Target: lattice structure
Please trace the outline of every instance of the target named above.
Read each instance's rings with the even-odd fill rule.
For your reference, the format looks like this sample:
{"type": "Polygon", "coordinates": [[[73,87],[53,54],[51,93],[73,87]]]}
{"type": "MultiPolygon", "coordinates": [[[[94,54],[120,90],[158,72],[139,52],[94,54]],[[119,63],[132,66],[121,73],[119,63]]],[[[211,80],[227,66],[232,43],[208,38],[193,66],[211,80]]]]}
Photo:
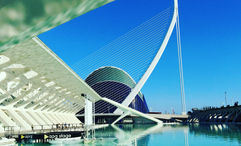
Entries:
{"type": "Polygon", "coordinates": [[[119,68],[126,72],[133,78],[135,82],[138,82],[147,69],[160,47],[163,41],[169,27],[172,17],[173,13],[173,9],[170,7],[159,13],[145,22],[136,27],[123,35],[99,49],[93,53],[80,60],[72,66],[73,70],[81,76],[79,77],[85,78],[94,71],[102,67],[111,66],[119,68]]]}
{"type": "Polygon", "coordinates": [[[51,1],[45,0],[40,0],[34,3],[38,4],[38,11],[42,11],[38,14],[34,7],[28,7],[29,5],[33,6],[30,1],[13,1],[4,3],[5,5],[0,7],[1,20],[0,37],[1,38],[0,45],[0,133],[4,132],[4,127],[9,127],[14,130],[30,131],[37,126],[42,129],[50,129],[55,124],[61,124],[82,123],[76,118],[75,114],[84,107],[85,103],[81,93],[87,93],[94,98],[99,96],[76,74],[41,41],[36,36],[38,34],[50,29],[86,12],[112,1],[110,0],[102,0],[98,1],[92,0],[75,0],[71,1],[65,0],[55,0],[51,1]],[[15,23],[11,23],[11,14],[17,17],[15,23]],[[26,23],[27,20],[31,20],[31,22],[26,23]],[[37,13],[29,13],[33,11],[37,13]]]}

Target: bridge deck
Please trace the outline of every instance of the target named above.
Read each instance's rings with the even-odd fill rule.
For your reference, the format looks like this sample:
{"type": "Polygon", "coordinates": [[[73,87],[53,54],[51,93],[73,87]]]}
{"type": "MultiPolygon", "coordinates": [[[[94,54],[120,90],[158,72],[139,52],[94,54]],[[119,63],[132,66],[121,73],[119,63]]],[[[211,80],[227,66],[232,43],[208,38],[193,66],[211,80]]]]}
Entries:
{"type": "MultiPolygon", "coordinates": [[[[172,121],[181,122],[186,120],[190,117],[188,115],[184,115],[170,114],[146,114],[154,118],[156,118],[163,121],[172,121]]],[[[106,121],[113,121],[111,120],[116,119],[121,116],[120,114],[108,113],[104,113],[102,114],[95,114],[96,119],[106,119],[106,121]]],[[[134,115],[130,115],[126,117],[133,119],[132,120],[136,118],[140,118],[140,116],[134,115]]],[[[84,117],[84,115],[82,114],[77,114],[79,115],[76,115],[79,119],[83,119],[84,117]]]]}

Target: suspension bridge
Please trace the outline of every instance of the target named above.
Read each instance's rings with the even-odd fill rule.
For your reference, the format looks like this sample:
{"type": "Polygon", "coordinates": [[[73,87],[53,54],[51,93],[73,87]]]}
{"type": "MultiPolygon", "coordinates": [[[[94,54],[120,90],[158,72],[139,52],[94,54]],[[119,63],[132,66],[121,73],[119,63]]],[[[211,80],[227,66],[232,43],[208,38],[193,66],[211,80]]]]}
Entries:
{"type": "MultiPolygon", "coordinates": [[[[186,110],[182,61],[182,54],[179,19],[178,8],[178,1],[174,0],[173,5],[121,36],[79,61],[71,68],[38,38],[37,35],[47,30],[93,9],[112,1],[110,0],[103,0],[98,2],[94,1],[79,2],[75,6],[71,5],[61,5],[64,9],[72,9],[67,12],[57,11],[52,13],[46,12],[46,15],[42,15],[38,25],[37,24],[26,30],[22,28],[31,27],[23,22],[18,22],[23,25],[19,28],[14,25],[10,27],[19,31],[14,35],[0,36],[5,38],[1,44],[0,49],[0,108],[0,133],[5,133],[5,127],[10,127],[14,131],[28,132],[32,130],[33,125],[41,127],[39,130],[47,130],[51,129],[51,124],[55,125],[61,123],[75,124],[82,123],[75,114],[88,109],[87,103],[93,103],[95,108],[103,112],[97,113],[94,111],[89,112],[93,114],[106,114],[106,112],[111,110],[118,117],[110,124],[115,124],[124,118],[129,116],[134,117],[138,116],[156,123],[161,124],[163,120],[174,119],[187,119],[186,110]],[[167,45],[176,25],[177,41],[182,109],[182,115],[148,114],[149,110],[141,90],[153,71],[160,59],[167,45]],[[53,21],[50,26],[46,24],[47,19],[53,21]],[[86,9],[79,9],[85,5],[86,9]],[[104,91],[103,87],[108,87],[104,91]],[[56,19],[61,16],[62,19],[56,19]],[[92,8],[87,6],[92,5],[92,8]]],[[[92,115],[84,117],[90,120],[90,125],[93,124],[92,115]]],[[[55,5],[60,6],[60,2],[55,5]]],[[[42,5],[48,5],[48,2],[42,5]]],[[[88,105],[92,108],[91,104],[88,105]]]]}

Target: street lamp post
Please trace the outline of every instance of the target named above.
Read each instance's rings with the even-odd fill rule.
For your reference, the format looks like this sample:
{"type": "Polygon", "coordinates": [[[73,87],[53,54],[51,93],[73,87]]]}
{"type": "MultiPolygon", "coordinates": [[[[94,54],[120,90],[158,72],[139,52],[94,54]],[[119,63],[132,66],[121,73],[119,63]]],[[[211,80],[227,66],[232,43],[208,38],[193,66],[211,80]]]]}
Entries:
{"type": "Polygon", "coordinates": [[[225,92],[225,104],[227,107],[227,92],[225,90],[224,94],[225,92]]]}

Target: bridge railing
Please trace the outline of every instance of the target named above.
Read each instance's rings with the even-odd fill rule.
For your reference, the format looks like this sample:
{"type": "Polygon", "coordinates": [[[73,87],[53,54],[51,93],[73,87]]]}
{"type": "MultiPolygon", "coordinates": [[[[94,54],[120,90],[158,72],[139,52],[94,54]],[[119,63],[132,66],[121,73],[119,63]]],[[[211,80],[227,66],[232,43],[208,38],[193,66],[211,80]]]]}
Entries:
{"type": "Polygon", "coordinates": [[[24,129],[23,127],[19,126],[3,126],[4,130],[4,134],[6,135],[10,135],[30,133],[40,133],[53,132],[70,131],[76,131],[83,130],[84,126],[83,123],[63,123],[59,124],[54,124],[36,125],[31,125],[31,128],[29,129],[24,129]]]}

